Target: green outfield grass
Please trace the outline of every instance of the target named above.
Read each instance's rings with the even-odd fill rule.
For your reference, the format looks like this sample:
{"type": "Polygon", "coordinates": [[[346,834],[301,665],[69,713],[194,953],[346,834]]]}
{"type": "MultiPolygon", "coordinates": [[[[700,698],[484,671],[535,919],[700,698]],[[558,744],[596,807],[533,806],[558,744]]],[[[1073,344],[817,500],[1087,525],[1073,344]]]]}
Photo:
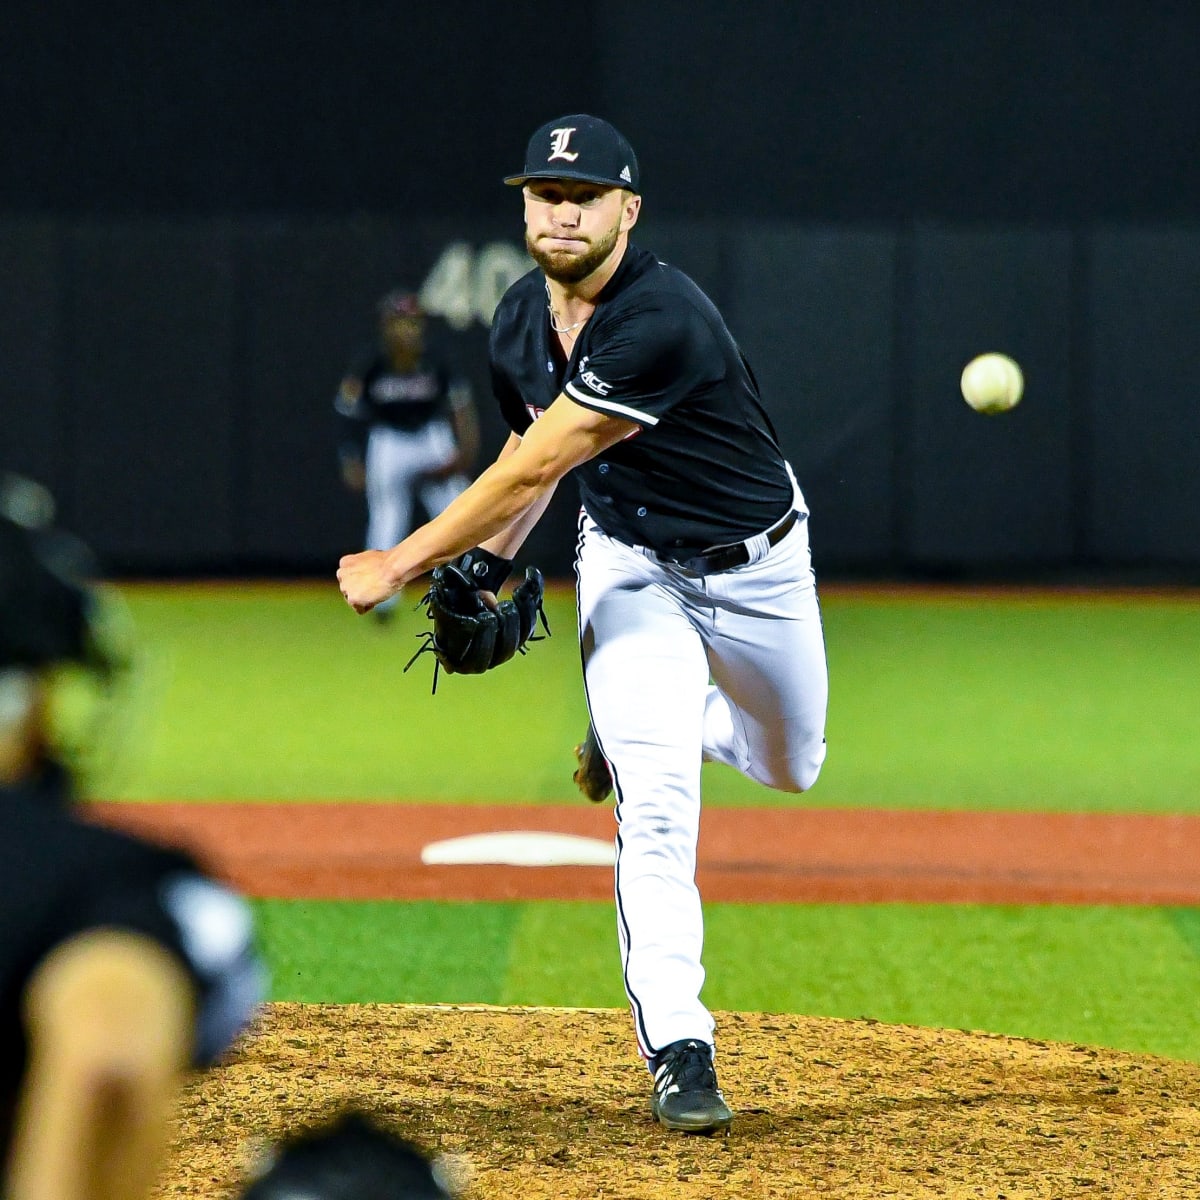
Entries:
{"type": "MultiPolygon", "coordinates": [[[[558,589],[547,602],[554,636],[503,669],[478,678],[445,677],[430,697],[431,659],[402,673],[425,622],[409,605],[388,629],[350,614],[331,585],[123,588],[142,648],[128,750],[95,790],[104,797],[145,800],[399,799],[438,802],[576,803],[570,751],[585,725],[570,591],[558,589]]],[[[1200,598],[1058,594],[880,596],[830,588],[823,603],[831,670],[830,757],[816,790],[802,798],[773,794],[722,768],[706,768],[707,804],[1186,813],[1199,812],[1200,598]]],[[[709,905],[706,1000],[713,1008],[785,1011],[963,1028],[1156,1052],[1200,1061],[1193,1000],[1200,986],[1200,911],[1190,909],[885,905],[709,905]]],[[[454,904],[257,901],[259,928],[278,1000],[474,1002],[623,1006],[611,904],[454,904]]]]}
{"type": "MultiPolygon", "coordinates": [[[[1200,916],[1194,910],[1106,907],[936,905],[760,906],[715,904],[707,906],[706,1003],[715,1010],[790,1012],[992,1032],[1149,1052],[1200,1061],[1200,1030],[1193,1015],[1200,984],[1200,916]]],[[[261,939],[274,969],[273,994],[276,999],[333,1002],[479,1003],[623,1008],[613,909],[610,904],[573,902],[491,904],[258,901],[261,939]]]]}
{"type": "MultiPolygon", "coordinates": [[[[444,677],[431,697],[431,657],[402,672],[427,621],[408,604],[386,630],[349,612],[332,585],[126,588],[144,650],[137,740],[119,773],[100,783],[106,796],[131,799],[416,799],[437,802],[572,802],[571,749],[586,725],[570,591],[559,589],[547,602],[554,635],[511,664],[481,677],[444,677]]],[[[706,768],[707,803],[847,807],[1199,812],[1200,602],[1081,595],[884,599],[830,589],[823,602],[831,676],[828,762],[816,789],[802,801],[766,790],[721,767],[706,768]]]]}

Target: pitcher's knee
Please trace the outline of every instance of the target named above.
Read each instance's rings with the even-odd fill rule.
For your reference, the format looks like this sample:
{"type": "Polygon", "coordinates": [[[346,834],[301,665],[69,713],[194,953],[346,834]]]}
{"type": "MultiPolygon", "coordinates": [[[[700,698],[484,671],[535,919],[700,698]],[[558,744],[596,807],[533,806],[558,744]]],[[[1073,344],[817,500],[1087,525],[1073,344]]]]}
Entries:
{"type": "Polygon", "coordinates": [[[767,765],[766,770],[755,775],[759,781],[776,790],[792,793],[800,793],[809,790],[816,782],[825,758],[826,746],[823,738],[820,743],[801,752],[767,765]]]}
{"type": "Polygon", "coordinates": [[[788,789],[795,792],[804,792],[809,790],[816,782],[823,764],[823,755],[819,758],[810,757],[794,765],[793,778],[794,787],[788,789]]]}

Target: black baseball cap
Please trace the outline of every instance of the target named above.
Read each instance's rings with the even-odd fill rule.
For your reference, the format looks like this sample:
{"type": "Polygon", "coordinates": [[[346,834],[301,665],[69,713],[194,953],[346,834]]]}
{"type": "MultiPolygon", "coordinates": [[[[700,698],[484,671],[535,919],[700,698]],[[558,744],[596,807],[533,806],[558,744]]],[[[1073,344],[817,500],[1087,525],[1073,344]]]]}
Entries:
{"type": "Polygon", "coordinates": [[[570,114],[547,122],[534,133],[528,143],[524,171],[503,179],[508,186],[520,186],[532,179],[567,179],[599,183],[640,193],[640,173],[636,157],[628,140],[608,121],[586,114],[570,114]]]}

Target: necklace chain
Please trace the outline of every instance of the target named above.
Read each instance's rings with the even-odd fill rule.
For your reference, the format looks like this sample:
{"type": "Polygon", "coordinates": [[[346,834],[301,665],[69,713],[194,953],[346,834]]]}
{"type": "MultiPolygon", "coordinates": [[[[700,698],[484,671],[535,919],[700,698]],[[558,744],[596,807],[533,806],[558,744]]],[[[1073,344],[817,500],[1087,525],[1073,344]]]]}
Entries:
{"type": "Polygon", "coordinates": [[[552,306],[551,294],[547,283],[546,287],[547,305],[551,327],[554,332],[560,334],[566,334],[579,328],[589,320],[591,314],[572,324],[563,326],[557,325],[557,315],[552,306]]]}

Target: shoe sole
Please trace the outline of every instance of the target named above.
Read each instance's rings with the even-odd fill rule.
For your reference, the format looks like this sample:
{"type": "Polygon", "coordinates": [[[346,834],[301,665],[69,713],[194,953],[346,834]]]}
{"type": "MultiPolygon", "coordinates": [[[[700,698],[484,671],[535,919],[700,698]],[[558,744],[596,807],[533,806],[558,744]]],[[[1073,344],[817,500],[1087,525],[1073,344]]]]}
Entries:
{"type": "Polygon", "coordinates": [[[654,1109],[653,1114],[658,1123],[666,1129],[676,1132],[705,1135],[709,1135],[719,1132],[728,1133],[735,1116],[731,1113],[726,1118],[714,1118],[699,1122],[691,1123],[664,1117],[658,1110],[654,1109]]]}

